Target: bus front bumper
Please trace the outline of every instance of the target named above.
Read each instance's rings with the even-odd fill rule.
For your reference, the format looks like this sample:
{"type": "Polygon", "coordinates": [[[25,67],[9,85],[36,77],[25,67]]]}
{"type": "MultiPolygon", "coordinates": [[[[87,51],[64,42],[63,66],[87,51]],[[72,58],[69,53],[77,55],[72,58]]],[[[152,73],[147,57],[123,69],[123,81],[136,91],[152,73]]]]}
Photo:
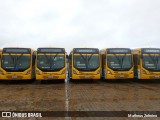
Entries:
{"type": "Polygon", "coordinates": [[[55,80],[62,79],[66,79],[66,74],[59,74],[61,75],[55,74],[57,75],[53,74],[49,74],[41,75],[36,74],[36,80],[55,80]]]}
{"type": "Polygon", "coordinates": [[[31,74],[27,75],[17,74],[19,73],[15,74],[8,74],[0,75],[0,80],[31,80],[32,79],[32,75],[31,74]]]}
{"type": "Polygon", "coordinates": [[[73,73],[72,79],[78,79],[76,80],[85,79],[93,79],[97,80],[100,79],[100,74],[96,75],[92,75],[94,74],[90,75],[86,74],[88,75],[77,75],[79,74],[75,75],[73,73]]]}
{"type": "Polygon", "coordinates": [[[133,79],[134,78],[134,74],[106,74],[106,79],[133,79]]]}
{"type": "Polygon", "coordinates": [[[156,74],[152,75],[142,74],[140,79],[159,79],[160,81],[160,74],[156,74]]]}

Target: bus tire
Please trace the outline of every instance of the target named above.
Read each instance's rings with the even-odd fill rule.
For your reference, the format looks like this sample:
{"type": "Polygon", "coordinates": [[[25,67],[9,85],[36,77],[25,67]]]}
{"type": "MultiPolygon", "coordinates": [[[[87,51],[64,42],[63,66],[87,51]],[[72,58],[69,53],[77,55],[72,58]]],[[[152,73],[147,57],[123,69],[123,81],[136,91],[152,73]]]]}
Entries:
{"type": "Polygon", "coordinates": [[[59,80],[63,83],[65,83],[65,79],[63,79],[59,80]]]}

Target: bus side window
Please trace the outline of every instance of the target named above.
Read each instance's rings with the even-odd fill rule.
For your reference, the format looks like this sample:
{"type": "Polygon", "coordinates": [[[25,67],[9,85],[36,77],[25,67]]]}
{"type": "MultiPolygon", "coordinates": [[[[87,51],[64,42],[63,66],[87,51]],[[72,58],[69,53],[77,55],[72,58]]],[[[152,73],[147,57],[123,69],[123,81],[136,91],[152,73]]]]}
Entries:
{"type": "Polygon", "coordinates": [[[106,62],[106,55],[103,54],[102,57],[102,65],[105,65],[106,64],[105,60],[106,62]]]}
{"type": "Polygon", "coordinates": [[[134,68],[134,76],[137,80],[138,76],[138,72],[137,69],[138,71],[139,59],[138,54],[134,54],[133,56],[134,68]]]}
{"type": "Polygon", "coordinates": [[[72,55],[71,53],[68,57],[68,62],[70,67],[72,65],[71,61],[72,63],[72,55]]]}
{"type": "Polygon", "coordinates": [[[138,54],[137,57],[137,64],[140,65],[140,58],[138,54]]]}
{"type": "Polygon", "coordinates": [[[69,59],[69,57],[66,53],[66,58],[69,59]]]}
{"type": "Polygon", "coordinates": [[[104,73],[105,75],[104,71],[105,72],[104,70],[106,65],[106,55],[102,54],[102,75],[104,78],[104,73]]]}
{"type": "Polygon", "coordinates": [[[133,57],[134,65],[137,65],[135,66],[139,65],[139,63],[138,54],[134,54],[133,57]]]}
{"type": "Polygon", "coordinates": [[[69,55],[69,59],[71,62],[72,58],[72,54],[69,55]]]}
{"type": "Polygon", "coordinates": [[[36,65],[35,64],[36,55],[34,53],[32,56],[32,66],[36,65]]]}

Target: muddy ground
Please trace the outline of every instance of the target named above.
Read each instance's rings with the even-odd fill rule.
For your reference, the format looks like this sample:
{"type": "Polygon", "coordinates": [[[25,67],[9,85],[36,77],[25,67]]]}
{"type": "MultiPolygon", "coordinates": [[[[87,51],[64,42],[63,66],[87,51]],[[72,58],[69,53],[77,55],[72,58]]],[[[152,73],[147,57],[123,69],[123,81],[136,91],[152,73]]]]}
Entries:
{"type": "MultiPolygon", "coordinates": [[[[160,83],[154,80],[150,82],[144,81],[140,81],[142,82],[132,80],[110,81],[90,81],[74,82],[70,82],[66,80],[65,83],[55,81],[42,83],[33,81],[29,83],[16,81],[17,82],[8,81],[4,81],[0,82],[0,111],[123,111],[160,111],[160,83]]],[[[92,117],[87,118],[85,117],[56,117],[52,118],[26,118],[31,120],[40,119],[51,119],[49,120],[56,119],[76,120],[83,119],[91,119],[89,120],[96,119],[98,120],[103,119],[115,119],[113,118],[106,118],[100,117],[102,118],[92,117]]],[[[123,120],[129,118],[117,118],[123,120]]],[[[140,120],[144,118],[136,118],[140,120]]],[[[148,118],[151,119],[156,119],[154,118],[148,118]]],[[[17,119],[16,117],[12,119],[17,119]]]]}

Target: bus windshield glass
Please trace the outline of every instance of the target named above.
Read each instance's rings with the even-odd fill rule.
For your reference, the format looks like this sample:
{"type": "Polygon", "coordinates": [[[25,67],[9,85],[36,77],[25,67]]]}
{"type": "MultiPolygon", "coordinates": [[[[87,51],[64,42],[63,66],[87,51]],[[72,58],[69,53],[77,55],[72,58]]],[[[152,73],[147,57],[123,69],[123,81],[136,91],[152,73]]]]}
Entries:
{"type": "Polygon", "coordinates": [[[62,69],[65,65],[64,55],[57,55],[59,54],[53,55],[49,55],[43,54],[45,55],[38,55],[37,60],[37,67],[42,70],[45,71],[54,71],[62,69]]]}
{"type": "Polygon", "coordinates": [[[107,56],[108,60],[108,67],[114,70],[119,70],[117,71],[121,70],[122,71],[131,69],[132,65],[132,59],[131,55],[118,55],[115,54],[107,56]]]}
{"type": "Polygon", "coordinates": [[[29,68],[30,66],[30,56],[24,56],[23,53],[20,55],[10,55],[12,54],[8,55],[3,55],[2,58],[2,68],[9,72],[16,71],[23,71],[29,68]]]}
{"type": "Polygon", "coordinates": [[[142,63],[144,68],[149,69],[147,70],[159,71],[160,69],[160,53],[159,55],[155,55],[151,54],[153,55],[148,54],[144,55],[143,53],[142,60],[143,62],[142,63]]]}
{"type": "Polygon", "coordinates": [[[96,70],[100,65],[99,60],[99,56],[95,54],[80,54],[78,55],[74,55],[74,67],[80,70],[87,70],[85,71],[96,70]]]}

